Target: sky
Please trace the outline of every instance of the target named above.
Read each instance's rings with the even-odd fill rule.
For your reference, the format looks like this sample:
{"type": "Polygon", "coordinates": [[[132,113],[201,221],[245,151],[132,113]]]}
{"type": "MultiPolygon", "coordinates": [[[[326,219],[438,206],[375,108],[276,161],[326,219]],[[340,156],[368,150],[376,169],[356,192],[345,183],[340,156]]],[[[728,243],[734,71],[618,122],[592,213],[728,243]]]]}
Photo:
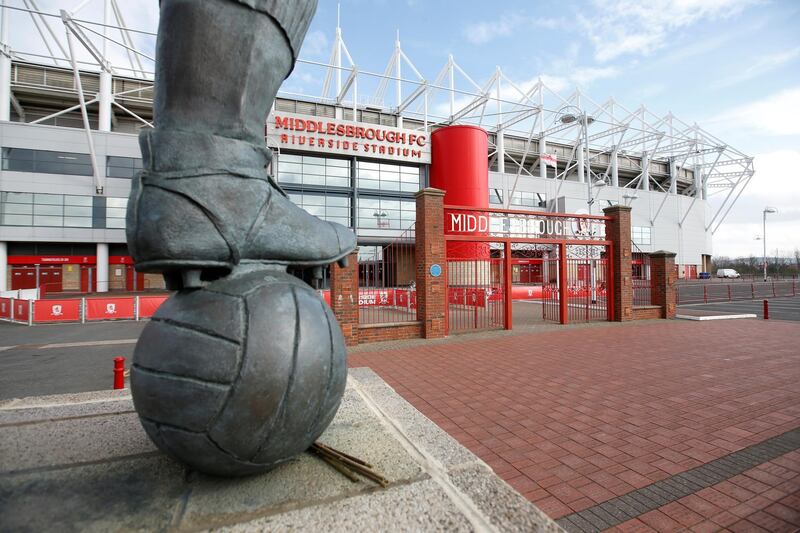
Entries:
{"type": "MultiPolygon", "coordinates": [[[[612,97],[630,110],[643,104],[658,116],[670,112],[688,124],[696,123],[738,150],[755,157],[756,174],[713,238],[714,255],[740,256],[761,255],[762,211],[767,205],[779,211],[768,216],[767,241],[769,255],[792,255],[800,246],[800,14],[799,0],[564,0],[552,1],[506,0],[499,2],[456,0],[322,0],[300,53],[301,59],[325,63],[330,56],[339,9],[343,40],[360,71],[383,72],[391,55],[398,31],[404,52],[426,79],[433,82],[450,55],[481,86],[500,67],[506,76],[523,86],[541,77],[547,85],[565,96],[577,87],[598,103],[612,97]]],[[[153,32],[157,25],[157,0],[119,0],[128,27],[153,32]]],[[[12,11],[10,40],[12,48],[45,51],[26,14],[12,11]]],[[[299,66],[284,84],[283,91],[320,94],[324,75],[322,67],[299,66]]],[[[74,16],[88,20],[102,21],[103,0],[89,0],[74,16]]],[[[38,5],[44,12],[72,11],[81,1],[39,0],[38,5]]],[[[136,35],[137,46],[147,55],[155,56],[152,36],[136,35]]],[[[112,46],[108,52],[113,64],[129,64],[123,48],[112,46]]],[[[367,101],[373,88],[363,87],[359,101],[367,101]]],[[[59,20],[53,19],[54,29],[64,32],[59,20]]],[[[6,4],[22,6],[22,0],[6,0],[6,4]]],[[[724,193],[711,197],[711,205],[721,200],[724,193]]]]}

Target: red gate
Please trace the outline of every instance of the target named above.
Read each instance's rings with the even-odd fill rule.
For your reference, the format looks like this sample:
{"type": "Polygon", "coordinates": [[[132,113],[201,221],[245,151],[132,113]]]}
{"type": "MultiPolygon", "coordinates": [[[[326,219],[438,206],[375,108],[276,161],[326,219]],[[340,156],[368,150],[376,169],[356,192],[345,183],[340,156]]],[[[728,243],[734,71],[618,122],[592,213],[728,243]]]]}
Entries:
{"type": "Polygon", "coordinates": [[[492,252],[488,244],[476,245],[470,242],[466,248],[478,249],[475,257],[464,257],[465,254],[455,254],[462,256],[448,260],[447,266],[448,286],[447,294],[448,302],[448,330],[452,333],[491,329],[503,329],[505,325],[505,297],[504,270],[505,262],[502,257],[492,257],[492,252]]]}
{"type": "Polygon", "coordinates": [[[487,329],[511,329],[513,313],[522,313],[522,317],[536,317],[530,301],[536,294],[542,301],[540,320],[563,323],[613,320],[613,295],[609,259],[612,242],[605,240],[605,216],[572,215],[497,209],[478,209],[456,206],[444,206],[448,291],[447,321],[449,333],[487,329]],[[521,264],[531,264],[532,259],[539,266],[535,280],[528,274],[523,278],[521,264]],[[513,283],[526,301],[515,304],[521,306],[514,312],[513,283]]]}

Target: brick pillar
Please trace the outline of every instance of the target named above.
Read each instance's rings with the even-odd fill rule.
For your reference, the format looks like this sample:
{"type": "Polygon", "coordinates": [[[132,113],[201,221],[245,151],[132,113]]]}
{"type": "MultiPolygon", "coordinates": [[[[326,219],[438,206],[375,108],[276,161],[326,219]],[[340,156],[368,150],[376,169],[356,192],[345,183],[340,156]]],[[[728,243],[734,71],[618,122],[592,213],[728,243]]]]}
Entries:
{"type": "Polygon", "coordinates": [[[335,263],[331,265],[330,282],[331,307],[341,327],[347,346],[353,346],[358,344],[359,324],[358,293],[358,269],[357,252],[349,256],[348,266],[342,269],[335,263]]]}
{"type": "Polygon", "coordinates": [[[444,235],[444,212],[443,207],[444,191],[427,187],[416,194],[416,215],[415,242],[417,301],[417,317],[422,323],[422,337],[427,338],[440,338],[445,336],[446,328],[446,310],[447,300],[446,296],[447,282],[446,245],[444,235]],[[433,264],[441,265],[441,275],[437,277],[431,275],[430,271],[433,264]]]}
{"type": "Polygon", "coordinates": [[[606,221],[606,239],[612,242],[611,258],[613,269],[611,275],[613,282],[614,306],[614,321],[628,321],[633,319],[633,302],[631,232],[631,207],[616,205],[604,209],[604,214],[612,219],[606,221]]]}
{"type": "Polygon", "coordinates": [[[651,299],[652,305],[656,305],[662,307],[661,314],[662,318],[666,318],[670,319],[675,317],[677,300],[675,261],[676,254],[672,252],[662,251],[658,251],[650,254],[651,267],[651,299]]]}

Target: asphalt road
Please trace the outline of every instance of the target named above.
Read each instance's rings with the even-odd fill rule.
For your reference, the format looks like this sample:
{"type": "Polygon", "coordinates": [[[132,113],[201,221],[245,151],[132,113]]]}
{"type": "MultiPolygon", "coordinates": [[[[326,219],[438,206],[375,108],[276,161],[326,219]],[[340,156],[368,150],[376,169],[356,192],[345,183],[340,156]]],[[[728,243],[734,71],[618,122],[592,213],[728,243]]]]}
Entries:
{"type": "Polygon", "coordinates": [[[125,321],[90,324],[68,324],[29,326],[0,322],[0,399],[111,389],[113,381],[113,357],[126,356],[128,366],[137,339],[146,322],[125,321]]]}
{"type": "MultiPolygon", "coordinates": [[[[711,312],[721,314],[756,314],[758,318],[763,318],[763,300],[745,300],[741,301],[702,304],[680,305],[676,313],[680,314],[685,311],[689,314],[695,311],[700,311],[706,314],[711,312]]],[[[769,313],[770,319],[796,321],[800,321],[800,297],[787,297],[785,298],[769,298],[769,313]]]]}

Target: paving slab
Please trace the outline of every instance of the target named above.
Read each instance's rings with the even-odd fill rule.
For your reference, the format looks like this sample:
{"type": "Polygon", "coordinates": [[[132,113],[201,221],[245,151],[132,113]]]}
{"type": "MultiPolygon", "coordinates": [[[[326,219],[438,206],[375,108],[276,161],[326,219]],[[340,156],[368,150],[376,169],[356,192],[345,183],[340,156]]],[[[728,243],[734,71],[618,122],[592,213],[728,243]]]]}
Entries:
{"type": "Polygon", "coordinates": [[[270,472],[254,476],[230,479],[209,476],[190,470],[158,451],[148,440],[133,410],[128,390],[9,400],[0,406],[0,531],[103,531],[140,530],[197,531],[212,530],[235,531],[409,531],[432,530],[465,531],[562,531],[559,526],[502,480],[486,464],[406,402],[369,368],[352,372],[338,415],[319,441],[370,462],[391,484],[385,489],[365,479],[354,483],[308,452],[270,472]]]}

